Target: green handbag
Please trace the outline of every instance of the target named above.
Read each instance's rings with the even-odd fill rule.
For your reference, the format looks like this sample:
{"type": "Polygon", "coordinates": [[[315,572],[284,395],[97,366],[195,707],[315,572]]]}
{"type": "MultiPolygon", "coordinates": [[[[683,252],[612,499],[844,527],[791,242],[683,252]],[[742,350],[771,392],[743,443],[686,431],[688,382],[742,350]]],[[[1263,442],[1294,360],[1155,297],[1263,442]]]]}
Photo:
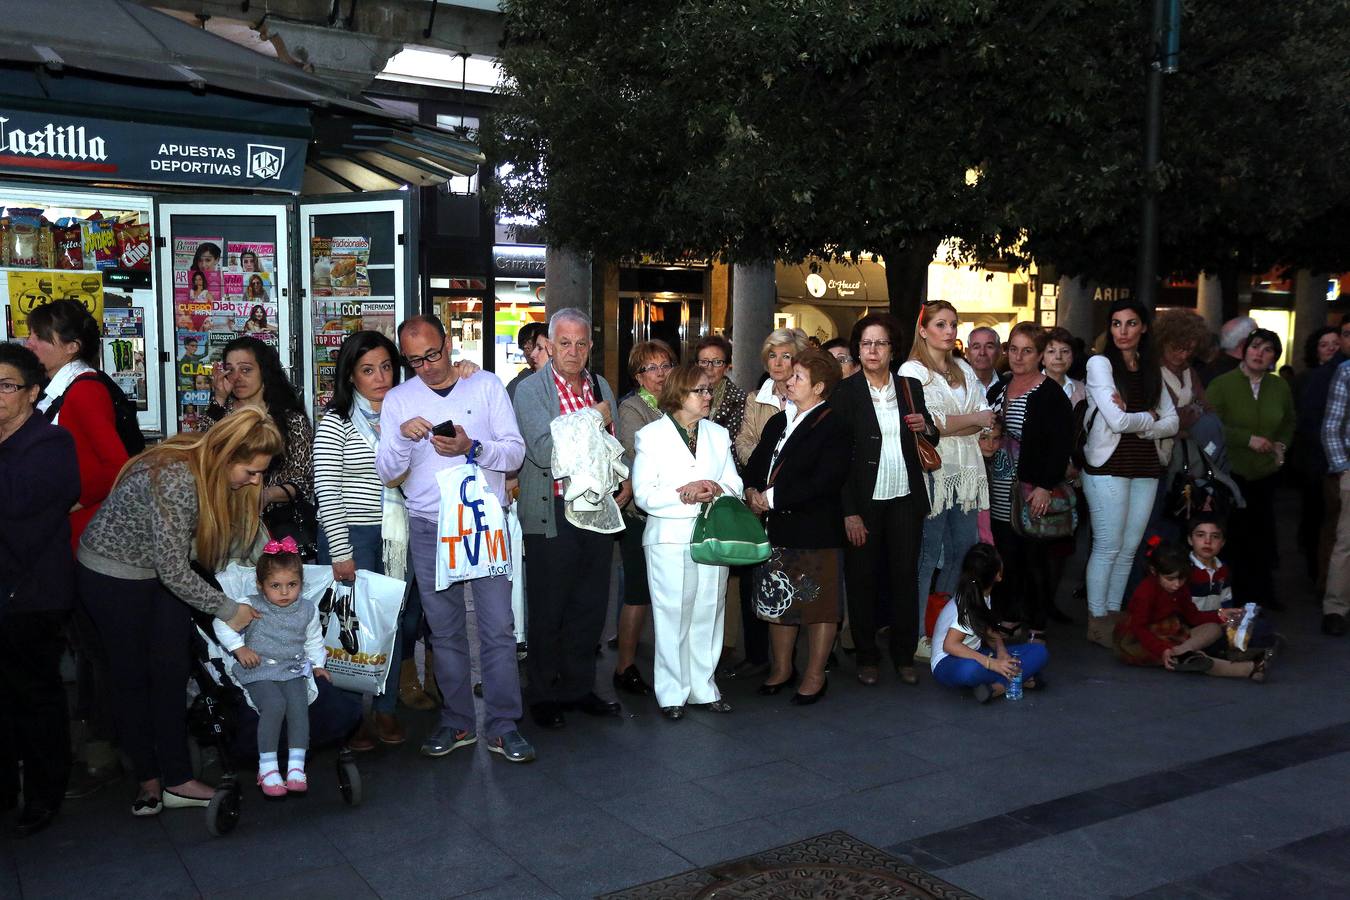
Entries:
{"type": "Polygon", "coordinates": [[[771,546],[763,526],[740,498],[725,494],[708,503],[702,504],[693,529],[690,551],[692,559],[699,564],[723,566],[755,565],[768,560],[771,554],[771,546]]]}

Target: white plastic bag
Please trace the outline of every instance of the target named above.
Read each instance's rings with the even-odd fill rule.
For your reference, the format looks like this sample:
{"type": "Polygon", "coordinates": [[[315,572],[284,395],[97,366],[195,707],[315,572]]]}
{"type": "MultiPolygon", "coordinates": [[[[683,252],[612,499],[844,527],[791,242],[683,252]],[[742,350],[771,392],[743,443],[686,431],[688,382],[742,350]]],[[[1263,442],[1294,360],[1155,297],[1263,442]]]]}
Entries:
{"type": "Polygon", "coordinates": [[[480,467],[473,463],[467,463],[439,471],[436,476],[440,489],[436,559],[435,591],[445,590],[453,583],[485,577],[513,574],[509,532],[499,500],[484,484],[480,467]]]}
{"type": "Polygon", "coordinates": [[[524,644],[526,639],[525,569],[523,563],[523,530],[519,522],[517,502],[508,506],[506,515],[511,548],[512,580],[512,607],[516,644],[524,644]]]}
{"type": "Polygon", "coordinates": [[[328,654],[326,665],[334,686],[347,690],[374,695],[384,694],[406,588],[403,581],[364,570],[357,571],[354,585],[332,582],[330,567],[329,583],[333,586],[320,603],[320,624],[328,654]]]}

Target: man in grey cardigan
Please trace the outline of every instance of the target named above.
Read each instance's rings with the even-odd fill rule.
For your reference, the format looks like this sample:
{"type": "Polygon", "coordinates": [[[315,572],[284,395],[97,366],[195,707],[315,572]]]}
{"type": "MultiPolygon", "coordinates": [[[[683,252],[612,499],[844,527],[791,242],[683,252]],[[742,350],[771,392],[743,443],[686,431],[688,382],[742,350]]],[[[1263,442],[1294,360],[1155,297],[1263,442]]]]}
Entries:
{"type": "MultiPolygon", "coordinates": [[[[514,404],[519,429],[527,448],[520,474],[519,516],[524,534],[527,583],[528,661],[530,713],[540,727],[560,728],[565,725],[564,711],[575,709],[597,716],[619,715],[620,705],[595,695],[595,649],[603,627],[608,602],[614,543],[613,536],[584,530],[569,523],[564,515],[563,484],[552,477],[553,444],[550,427],[554,419],[592,406],[602,413],[606,426],[612,429],[613,393],[606,381],[585,368],[593,342],[591,319],[580,310],[562,308],[550,318],[548,338],[553,347],[553,359],[518,385],[514,404]]],[[[615,498],[621,507],[631,495],[631,486],[626,480],[615,498]]]]}

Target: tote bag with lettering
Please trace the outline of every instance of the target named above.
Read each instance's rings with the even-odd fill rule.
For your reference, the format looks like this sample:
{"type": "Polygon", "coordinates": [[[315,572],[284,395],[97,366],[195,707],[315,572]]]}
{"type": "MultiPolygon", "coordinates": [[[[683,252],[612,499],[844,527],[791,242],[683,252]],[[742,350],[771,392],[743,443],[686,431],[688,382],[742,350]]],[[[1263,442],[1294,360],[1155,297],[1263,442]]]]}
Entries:
{"type": "Polygon", "coordinates": [[[481,468],[472,462],[437,472],[440,497],[438,522],[435,590],[443,590],[453,583],[491,576],[512,574],[509,530],[499,500],[485,485],[481,468]]]}

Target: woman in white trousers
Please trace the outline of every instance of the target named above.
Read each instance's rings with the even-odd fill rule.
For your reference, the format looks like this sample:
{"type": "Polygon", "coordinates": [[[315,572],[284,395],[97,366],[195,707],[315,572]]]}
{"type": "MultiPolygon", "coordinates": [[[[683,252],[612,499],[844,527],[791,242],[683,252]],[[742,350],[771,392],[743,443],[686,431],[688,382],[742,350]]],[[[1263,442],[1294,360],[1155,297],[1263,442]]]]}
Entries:
{"type": "Polygon", "coordinates": [[[642,542],[648,569],[655,640],[654,690],[663,715],[672,720],[682,719],[686,705],[700,706],[714,712],[729,713],[732,707],[722,700],[713,675],[722,650],[727,567],[696,564],[690,556],[691,535],[701,505],[727,492],[740,497],[743,483],[736,470],[728,431],[707,419],[711,406],[710,377],[696,364],[685,363],[670,373],[658,401],[664,416],[638,430],[632,478],[635,501],[648,515],[642,542]]]}

